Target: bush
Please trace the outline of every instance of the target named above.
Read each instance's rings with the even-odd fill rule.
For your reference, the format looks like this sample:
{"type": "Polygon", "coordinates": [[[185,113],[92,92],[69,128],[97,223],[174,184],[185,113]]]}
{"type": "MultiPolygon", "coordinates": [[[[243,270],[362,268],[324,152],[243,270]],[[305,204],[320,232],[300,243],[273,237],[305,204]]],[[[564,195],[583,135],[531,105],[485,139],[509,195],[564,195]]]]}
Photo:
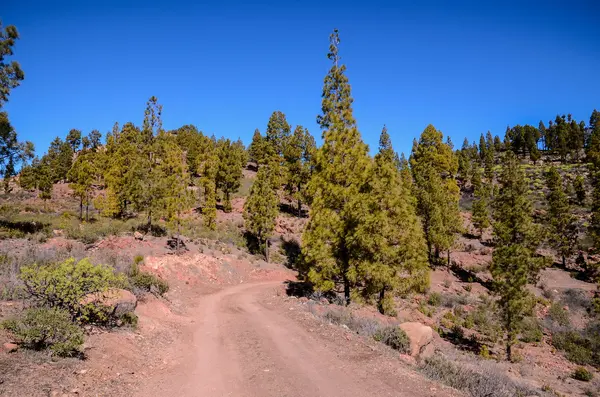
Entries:
{"type": "Polygon", "coordinates": [[[572,378],[578,380],[586,382],[592,380],[593,376],[593,374],[585,368],[583,367],[578,367],[571,375],[572,378]]]}
{"type": "Polygon", "coordinates": [[[535,392],[512,380],[490,365],[484,365],[481,362],[477,370],[450,361],[442,356],[436,356],[426,359],[420,369],[429,378],[454,388],[465,392],[469,395],[475,397],[512,397],[517,396],[538,395],[535,392]]]}
{"type": "Polygon", "coordinates": [[[64,357],[80,355],[82,346],[84,341],[83,331],[71,321],[71,317],[68,311],[56,308],[33,308],[24,312],[20,318],[6,321],[2,324],[4,328],[11,332],[25,347],[37,350],[42,350],[48,348],[56,355],[64,357]]]}
{"type": "Polygon", "coordinates": [[[570,324],[570,320],[568,311],[563,308],[563,306],[557,303],[553,303],[550,308],[548,314],[551,320],[559,325],[563,326],[567,326],[570,324]]]}
{"type": "Polygon", "coordinates": [[[525,317],[521,323],[521,335],[520,340],[526,343],[541,342],[543,338],[542,328],[539,322],[536,318],[530,317],[525,317]]]}
{"type": "Polygon", "coordinates": [[[442,303],[442,297],[440,293],[434,292],[430,294],[428,300],[428,304],[432,306],[440,306],[442,303]]]}
{"type": "Polygon", "coordinates": [[[169,286],[167,282],[161,279],[155,275],[150,273],[139,271],[137,264],[140,262],[134,261],[134,264],[132,265],[129,277],[129,281],[132,286],[142,290],[145,292],[149,292],[156,293],[161,296],[165,294],[169,290],[169,286]]]}
{"type": "Polygon", "coordinates": [[[46,265],[38,265],[22,266],[20,277],[24,283],[26,292],[38,305],[47,307],[64,309],[71,315],[71,319],[85,322],[89,320],[89,316],[99,309],[92,303],[86,304],[82,302],[86,295],[106,292],[110,287],[123,287],[126,283],[124,276],[115,274],[111,267],[102,265],[94,265],[87,259],[83,259],[78,262],[71,258],[59,263],[46,265]]]}
{"type": "Polygon", "coordinates": [[[404,331],[397,326],[386,326],[379,329],[373,336],[374,340],[381,342],[402,353],[406,353],[410,352],[410,341],[408,337],[404,331]]]}
{"type": "Polygon", "coordinates": [[[563,352],[568,360],[580,365],[592,365],[596,367],[600,367],[600,337],[599,324],[590,324],[584,331],[568,331],[555,333],[552,337],[552,345],[563,352]]]}

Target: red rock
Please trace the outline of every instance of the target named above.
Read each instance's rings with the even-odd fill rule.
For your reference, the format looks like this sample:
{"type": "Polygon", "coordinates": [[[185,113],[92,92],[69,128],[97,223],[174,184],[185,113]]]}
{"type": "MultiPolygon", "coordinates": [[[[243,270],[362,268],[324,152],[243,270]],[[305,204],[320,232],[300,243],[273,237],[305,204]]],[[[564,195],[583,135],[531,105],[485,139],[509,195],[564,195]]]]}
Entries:
{"type": "Polygon", "coordinates": [[[18,345],[16,344],[7,342],[3,344],[3,349],[7,352],[9,353],[14,352],[18,350],[18,345]]]}

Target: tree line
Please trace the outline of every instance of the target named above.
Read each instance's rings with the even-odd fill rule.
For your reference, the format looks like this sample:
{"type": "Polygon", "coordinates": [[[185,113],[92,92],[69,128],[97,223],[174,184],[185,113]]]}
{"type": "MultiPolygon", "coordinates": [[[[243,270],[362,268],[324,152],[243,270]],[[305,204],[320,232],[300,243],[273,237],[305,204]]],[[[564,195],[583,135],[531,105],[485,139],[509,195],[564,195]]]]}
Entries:
{"type": "MultiPolygon", "coordinates": [[[[559,117],[547,127],[517,126],[507,129],[504,141],[490,133],[481,136],[479,145],[466,142],[456,151],[450,139],[430,124],[414,142],[409,159],[394,150],[387,128],[383,126],[376,155],[370,156],[353,116],[353,98],[345,66],[341,61],[339,31],[331,33],[327,56],[331,64],[323,83],[321,112],[316,118],[322,132],[322,145],[317,148],[313,136],[300,124],[293,131],[284,114],[278,110],[269,117],[264,137],[257,129],[247,151],[241,141],[206,136],[192,125],[165,132],[162,126],[162,107],[154,96],[147,101],[142,127],[129,123],[114,126],[102,145],[100,132],[94,130],[84,137],[80,131],[71,129],[64,141],[56,137],[45,154],[22,168],[19,181],[24,188],[39,190],[42,199],[50,199],[54,182],[69,182],[80,205],[80,219],[87,219],[90,203],[106,216],[125,217],[132,213],[144,214],[148,228],[160,217],[179,230],[186,213],[199,202],[205,225],[215,229],[218,200],[226,213],[232,210],[231,197],[239,190],[243,169],[250,160],[258,170],[244,207],[245,228],[256,240],[269,260],[269,239],[274,231],[282,193],[292,197],[299,217],[309,208],[310,216],[302,237],[300,275],[319,290],[341,292],[346,303],[356,300],[375,303],[382,313],[393,313],[393,297],[427,290],[431,266],[451,266],[450,252],[463,228],[460,208],[461,186],[472,185],[475,198],[471,219],[480,232],[492,226],[494,251],[490,269],[504,327],[509,359],[523,316],[531,310],[532,299],[526,287],[546,262],[536,252],[545,236],[564,262],[575,253],[579,232],[565,184],[556,167],[547,172],[546,219],[541,223],[535,218],[527,179],[520,163],[525,158],[538,162],[543,150],[563,161],[591,161],[593,191],[589,231],[600,248],[600,116],[595,110],[587,127],[569,117],[559,117]]],[[[579,177],[573,182],[578,204],[586,202],[585,179],[579,177]]],[[[19,144],[12,164],[30,157],[28,144],[19,144]]],[[[3,89],[0,99],[6,101],[8,92],[3,89]]],[[[13,29],[3,37],[14,37],[13,29]]]]}

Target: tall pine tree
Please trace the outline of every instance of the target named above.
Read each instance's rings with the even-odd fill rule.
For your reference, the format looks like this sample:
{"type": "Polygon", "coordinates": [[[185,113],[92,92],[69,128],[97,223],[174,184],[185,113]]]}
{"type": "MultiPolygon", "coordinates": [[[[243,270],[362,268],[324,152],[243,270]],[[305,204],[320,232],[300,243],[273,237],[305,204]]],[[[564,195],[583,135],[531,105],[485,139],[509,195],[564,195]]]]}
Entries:
{"type": "Polygon", "coordinates": [[[322,114],[318,116],[317,120],[323,131],[323,144],[316,154],[314,172],[308,187],[312,198],[311,217],[303,235],[303,253],[309,267],[308,277],[319,290],[335,290],[339,285],[343,286],[344,295],[347,303],[351,301],[351,290],[357,279],[357,261],[351,248],[359,219],[354,210],[356,201],[361,199],[361,191],[364,187],[370,162],[367,152],[368,148],[363,142],[353,117],[351,89],[345,74],[346,68],[340,61],[339,50],[340,40],[338,31],[334,30],[331,36],[328,58],[332,63],[331,69],[325,78],[322,96],[322,114]]]}
{"type": "Polygon", "coordinates": [[[520,167],[516,157],[511,151],[507,151],[504,157],[502,171],[499,182],[501,186],[499,193],[494,199],[493,224],[494,236],[496,247],[493,253],[492,263],[490,268],[494,284],[494,291],[499,297],[499,306],[501,310],[502,323],[506,337],[506,349],[508,360],[512,359],[512,348],[519,333],[521,320],[528,313],[530,300],[526,284],[539,270],[539,260],[535,258],[535,251],[538,245],[536,235],[538,231],[532,220],[532,208],[531,201],[528,196],[529,191],[524,172],[520,167]]]}
{"type": "Polygon", "coordinates": [[[551,245],[561,257],[563,266],[566,267],[566,258],[574,254],[578,239],[578,233],[576,221],[576,217],[572,214],[567,194],[565,193],[562,178],[556,167],[551,167],[546,176],[547,186],[549,191],[547,195],[548,209],[548,224],[550,240],[551,245]]]}

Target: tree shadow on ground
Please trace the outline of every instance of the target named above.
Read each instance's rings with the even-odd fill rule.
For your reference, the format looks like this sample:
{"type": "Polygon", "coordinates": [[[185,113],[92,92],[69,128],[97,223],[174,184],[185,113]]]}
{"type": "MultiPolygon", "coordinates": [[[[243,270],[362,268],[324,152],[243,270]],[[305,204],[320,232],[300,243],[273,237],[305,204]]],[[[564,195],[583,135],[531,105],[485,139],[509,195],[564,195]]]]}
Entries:
{"type": "Polygon", "coordinates": [[[279,206],[279,211],[299,218],[305,218],[308,216],[308,212],[303,208],[302,210],[301,208],[300,216],[297,215],[299,215],[297,206],[294,205],[289,203],[280,203],[279,206]]]}
{"type": "Polygon", "coordinates": [[[461,327],[457,326],[450,329],[452,330],[442,331],[440,336],[454,345],[458,348],[462,350],[477,354],[479,353],[483,345],[479,342],[474,334],[470,337],[466,337],[461,327]]]}
{"type": "Polygon", "coordinates": [[[51,225],[47,223],[32,221],[18,221],[0,220],[0,228],[5,228],[7,229],[19,231],[26,234],[32,234],[43,231],[43,230],[51,225]]]}
{"type": "Polygon", "coordinates": [[[250,171],[257,172],[258,172],[258,166],[254,163],[249,163],[246,165],[246,169],[250,171]]]}
{"type": "Polygon", "coordinates": [[[262,254],[261,245],[257,238],[251,233],[246,231],[243,235],[247,247],[249,252],[253,255],[262,254]]]}
{"type": "Polygon", "coordinates": [[[300,271],[301,269],[302,256],[300,244],[295,239],[285,240],[282,238],[281,240],[282,244],[282,248],[284,252],[287,259],[286,260],[285,266],[290,269],[300,271]]]}
{"type": "Polygon", "coordinates": [[[454,264],[450,267],[452,272],[460,281],[464,282],[471,283],[475,282],[480,284],[490,291],[493,290],[493,285],[491,280],[484,280],[480,277],[474,272],[463,268],[454,264]]]}
{"type": "Polygon", "coordinates": [[[146,223],[140,225],[136,228],[137,230],[138,231],[146,234],[150,234],[155,237],[163,237],[167,235],[167,230],[166,228],[159,225],[153,224],[149,225],[146,223]]]}
{"type": "Polygon", "coordinates": [[[305,281],[296,281],[288,280],[285,282],[286,286],[286,293],[288,296],[301,297],[309,297],[313,294],[314,290],[312,283],[305,281]]]}

